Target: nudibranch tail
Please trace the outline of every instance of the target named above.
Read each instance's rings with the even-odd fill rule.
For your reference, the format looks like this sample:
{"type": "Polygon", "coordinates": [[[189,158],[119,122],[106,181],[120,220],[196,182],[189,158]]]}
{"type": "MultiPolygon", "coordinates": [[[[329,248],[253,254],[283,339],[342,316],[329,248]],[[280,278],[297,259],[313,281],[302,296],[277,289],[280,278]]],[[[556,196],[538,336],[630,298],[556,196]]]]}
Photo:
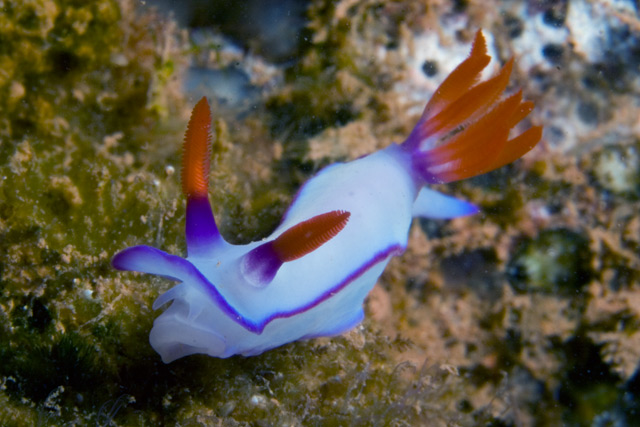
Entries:
{"type": "Polygon", "coordinates": [[[205,96],[194,107],[185,135],[183,147],[182,176],[182,184],[183,192],[187,198],[186,231],[187,246],[189,255],[197,255],[203,253],[222,240],[217,228],[208,198],[208,187],[211,151],[211,112],[205,96]]]}
{"type": "Polygon", "coordinates": [[[241,270],[247,281],[257,287],[264,287],[270,283],[283,263],[298,259],[314,251],[337,235],[346,225],[350,216],[350,212],[337,210],[315,216],[288,229],[275,239],[259,246],[244,255],[241,264],[241,270]]]}
{"type": "Polygon", "coordinates": [[[446,183],[471,177],[488,172],[516,160],[535,146],[542,137],[542,126],[532,127],[515,138],[509,139],[509,132],[533,110],[533,102],[522,102],[522,93],[518,92],[502,101],[498,101],[508,82],[513,66],[513,59],[509,60],[495,76],[486,81],[475,84],[481,71],[488,64],[485,38],[478,32],[469,58],[456,68],[437,90],[413,132],[401,147],[412,153],[412,167],[427,183],[446,183]]]}
{"type": "Polygon", "coordinates": [[[412,211],[412,216],[434,219],[450,219],[458,217],[472,215],[478,213],[479,209],[471,203],[451,197],[423,186],[413,204],[412,211]]]}

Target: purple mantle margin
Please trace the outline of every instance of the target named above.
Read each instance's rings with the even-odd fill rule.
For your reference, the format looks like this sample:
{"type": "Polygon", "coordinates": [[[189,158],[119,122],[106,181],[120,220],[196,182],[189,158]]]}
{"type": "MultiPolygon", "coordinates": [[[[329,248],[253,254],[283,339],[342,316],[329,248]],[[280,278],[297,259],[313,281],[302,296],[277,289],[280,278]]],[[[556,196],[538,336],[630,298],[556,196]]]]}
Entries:
{"type": "MultiPolygon", "coordinates": [[[[405,249],[402,245],[394,244],[376,254],[346,277],[343,281],[330,288],[308,303],[294,310],[274,313],[259,321],[253,321],[246,318],[227,302],[214,285],[189,261],[178,256],[169,254],[159,249],[144,245],[130,247],[116,254],[112,260],[113,267],[119,270],[138,271],[128,265],[138,259],[143,259],[160,261],[172,265],[174,271],[180,271],[185,275],[193,277],[226,315],[246,329],[257,334],[261,334],[269,323],[275,319],[291,317],[313,308],[343,289],[374,265],[391,255],[400,255],[405,249]]],[[[159,274],[164,277],[183,282],[183,280],[175,276],[159,274]]],[[[144,270],[145,273],[158,274],[144,270]]]]}

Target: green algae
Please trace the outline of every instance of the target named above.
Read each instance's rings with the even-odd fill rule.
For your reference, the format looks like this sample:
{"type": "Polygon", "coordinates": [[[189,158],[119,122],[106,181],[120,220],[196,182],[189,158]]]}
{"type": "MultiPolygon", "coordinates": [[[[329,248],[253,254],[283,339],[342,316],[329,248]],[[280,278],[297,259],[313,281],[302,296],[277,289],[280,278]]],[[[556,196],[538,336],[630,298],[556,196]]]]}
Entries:
{"type": "Polygon", "coordinates": [[[637,198],[640,193],[640,155],[638,151],[640,148],[640,141],[635,144],[624,146],[612,146],[606,147],[598,151],[595,156],[594,174],[598,184],[602,186],[605,190],[631,198],[637,198]]]}
{"type": "Polygon", "coordinates": [[[285,70],[286,88],[270,97],[266,104],[271,132],[276,137],[284,139],[287,167],[306,169],[305,178],[314,165],[299,160],[306,158],[308,138],[319,134],[325,129],[342,127],[365,116],[374,115],[372,122],[390,122],[389,109],[384,99],[384,93],[392,88],[393,81],[388,71],[372,58],[375,54],[373,46],[380,43],[387,45],[397,44],[397,24],[409,14],[409,10],[401,8],[390,15],[376,2],[358,2],[351,6],[344,16],[337,16],[338,3],[330,1],[318,1],[311,4],[308,10],[309,23],[302,36],[299,61],[295,62],[285,70]],[[373,43],[362,43],[362,38],[373,43]]]}
{"type": "Polygon", "coordinates": [[[592,276],[591,261],[592,256],[589,249],[587,239],[582,235],[567,229],[542,230],[535,240],[526,240],[521,242],[508,266],[510,281],[516,290],[523,292],[528,290],[542,292],[552,292],[567,295],[576,295],[584,285],[588,283],[592,276]]]}
{"type": "Polygon", "coordinates": [[[47,424],[77,418],[77,411],[94,411],[96,402],[117,391],[115,348],[101,348],[108,340],[101,340],[86,326],[113,318],[131,329],[112,330],[111,339],[118,341],[136,331],[136,299],[128,298],[129,308],[111,316],[104,311],[126,290],[115,280],[109,262],[110,254],[137,238],[152,240],[158,231],[149,221],[145,228],[131,218],[153,215],[163,199],[150,173],[127,174],[136,159],[122,147],[144,144],[136,138],[140,124],[156,116],[146,94],[153,87],[159,88],[156,77],[164,63],[152,48],[154,41],[140,37],[143,30],[160,32],[160,25],[148,19],[123,18],[128,3],[112,1],[79,2],[69,1],[43,1],[6,4],[0,12],[1,63],[5,66],[0,82],[1,99],[0,164],[0,298],[1,311],[0,364],[3,400],[7,397],[0,419],[47,424]]]}
{"type": "Polygon", "coordinates": [[[563,414],[564,421],[571,425],[582,425],[587,424],[595,420],[597,415],[604,412],[613,406],[619,394],[619,379],[603,361],[600,354],[600,349],[590,340],[581,335],[577,335],[561,345],[560,349],[566,368],[563,372],[562,384],[558,392],[558,400],[568,407],[573,409],[563,414]]]}

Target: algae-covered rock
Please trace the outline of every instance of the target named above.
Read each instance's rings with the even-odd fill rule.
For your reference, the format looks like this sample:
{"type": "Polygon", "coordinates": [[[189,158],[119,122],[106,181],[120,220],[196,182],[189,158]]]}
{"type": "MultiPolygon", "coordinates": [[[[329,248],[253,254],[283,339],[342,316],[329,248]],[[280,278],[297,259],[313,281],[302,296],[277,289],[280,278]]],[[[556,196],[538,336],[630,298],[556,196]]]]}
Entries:
{"type": "Polygon", "coordinates": [[[605,189],[609,191],[634,198],[640,197],[640,154],[638,151],[640,144],[637,143],[633,145],[621,146],[612,146],[606,147],[599,151],[595,158],[594,172],[598,183],[605,189]]]}
{"type": "Polygon", "coordinates": [[[153,17],[136,17],[130,3],[109,0],[88,2],[46,1],[11,2],[0,9],[0,63],[4,64],[0,84],[0,216],[0,372],[3,398],[9,399],[0,411],[2,425],[57,424],[94,418],[101,403],[117,392],[118,354],[134,354],[134,348],[123,352],[109,342],[122,343],[135,336],[141,321],[135,314],[151,300],[140,294],[132,297],[126,284],[115,280],[108,261],[114,251],[137,237],[152,239],[157,235],[157,218],[173,215],[170,202],[162,199],[162,187],[152,172],[130,169],[143,160],[127,149],[144,145],[139,130],[158,116],[159,100],[151,95],[161,89],[167,98],[172,98],[170,81],[160,79],[168,61],[177,61],[177,42],[162,51],[152,36],[179,39],[153,17]],[[117,319],[118,328],[104,329],[117,319]]]}
{"type": "MultiPolygon", "coordinates": [[[[249,51],[187,46],[173,24],[146,9],[137,12],[127,0],[35,0],[6,3],[0,11],[0,352],[0,425],[39,425],[544,425],[618,422],[633,425],[639,393],[640,260],[640,206],[637,194],[637,138],[619,138],[612,146],[597,146],[621,124],[638,121],[630,102],[615,103],[603,98],[608,87],[587,77],[607,78],[566,44],[565,8],[545,4],[526,9],[516,2],[312,1],[297,58],[259,75],[262,66],[249,51]],[[180,195],[177,156],[192,101],[184,99],[179,80],[188,61],[200,67],[240,67],[251,85],[251,108],[228,110],[214,98],[214,140],[210,198],[222,232],[231,242],[259,239],[274,227],[301,183],[322,165],[363,155],[407,136],[432,90],[465,55],[477,27],[483,27],[493,56],[502,62],[515,53],[513,80],[536,105],[531,119],[546,125],[545,145],[507,168],[439,190],[468,199],[482,208],[482,214],[450,221],[423,221],[412,228],[407,252],[390,263],[366,306],[367,322],[345,336],[293,343],[252,358],[213,359],[198,354],[165,366],[147,342],[154,317],[150,304],[172,284],[169,280],[113,271],[109,258],[125,246],[148,244],[184,256],[184,204],[180,195]],[[581,136],[580,154],[551,151],[560,134],[573,142],[581,136]],[[582,124],[566,118],[566,111],[578,111],[582,124]],[[622,106],[611,116],[602,113],[613,104],[622,106]]],[[[624,85],[636,96],[630,77],[624,85]]]]}
{"type": "Polygon", "coordinates": [[[591,257],[587,239],[582,235],[567,229],[543,230],[536,239],[522,242],[509,263],[508,270],[511,284],[519,291],[557,292],[564,295],[577,295],[581,288],[588,283],[592,275],[590,267],[591,257]]]}

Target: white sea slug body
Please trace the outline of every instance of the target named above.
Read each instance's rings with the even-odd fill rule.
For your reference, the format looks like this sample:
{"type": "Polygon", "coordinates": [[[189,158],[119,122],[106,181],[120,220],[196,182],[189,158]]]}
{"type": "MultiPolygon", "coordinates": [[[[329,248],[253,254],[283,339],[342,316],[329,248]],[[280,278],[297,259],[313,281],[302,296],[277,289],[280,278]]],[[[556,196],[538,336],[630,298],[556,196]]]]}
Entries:
{"type": "Polygon", "coordinates": [[[407,140],[351,162],[329,165],[304,184],[275,231],[265,239],[245,245],[232,245],[224,241],[217,229],[208,198],[208,183],[211,115],[205,97],[195,107],[185,136],[182,179],[187,202],[186,234],[188,257],[182,258],[148,246],[135,246],[119,252],[112,261],[115,268],[161,275],[181,282],[155,300],[154,309],[171,304],[156,320],[150,334],[150,343],[166,363],[190,354],[202,353],[217,357],[227,357],[238,354],[250,356],[299,339],[336,335],[357,325],[363,318],[363,301],[392,256],[401,254],[406,248],[412,217],[450,218],[477,213],[475,206],[428,189],[426,184],[449,182],[484,173],[514,161],[535,146],[541,137],[541,127],[535,126],[509,140],[509,131],[533,109],[532,102],[523,102],[520,92],[503,100],[498,99],[507,85],[512,62],[508,62],[496,76],[477,84],[478,73],[489,63],[483,34],[478,32],[470,55],[443,83],[427,105],[420,120],[407,140]]]}

